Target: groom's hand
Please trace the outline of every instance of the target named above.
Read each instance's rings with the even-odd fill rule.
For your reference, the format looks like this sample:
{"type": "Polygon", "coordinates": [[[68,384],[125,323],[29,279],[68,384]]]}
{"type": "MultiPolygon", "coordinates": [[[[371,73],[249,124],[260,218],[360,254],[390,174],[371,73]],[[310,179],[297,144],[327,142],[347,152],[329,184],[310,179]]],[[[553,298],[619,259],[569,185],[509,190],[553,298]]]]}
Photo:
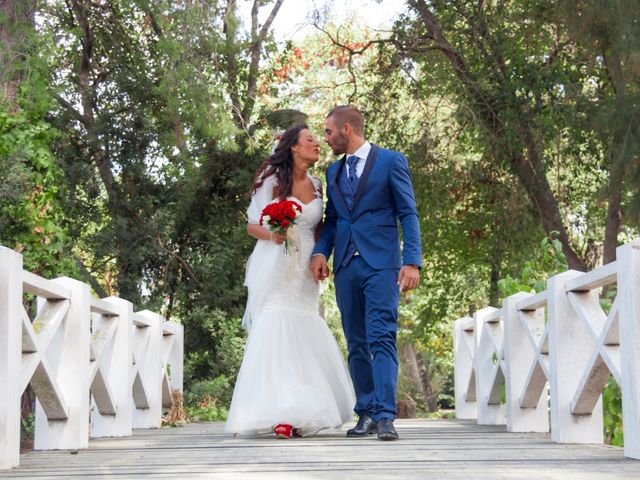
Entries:
{"type": "Polygon", "coordinates": [[[406,292],[415,288],[418,286],[420,277],[420,272],[418,267],[414,265],[405,265],[401,268],[398,279],[398,283],[401,292],[406,292]]]}
{"type": "Polygon", "coordinates": [[[322,255],[319,254],[312,257],[310,267],[314,280],[317,283],[327,278],[329,273],[326,258],[322,255]]]}

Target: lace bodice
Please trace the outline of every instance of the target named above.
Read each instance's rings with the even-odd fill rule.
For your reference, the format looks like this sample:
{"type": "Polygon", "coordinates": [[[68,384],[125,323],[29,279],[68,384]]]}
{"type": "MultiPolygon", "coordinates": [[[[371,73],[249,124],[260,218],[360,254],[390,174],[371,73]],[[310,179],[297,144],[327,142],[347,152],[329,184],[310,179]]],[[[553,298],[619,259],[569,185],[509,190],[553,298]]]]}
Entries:
{"type": "MultiPolygon", "coordinates": [[[[322,220],[323,210],[320,181],[314,177],[310,177],[316,189],[316,197],[306,204],[292,195],[287,199],[299,203],[302,208],[293,226],[289,228],[289,253],[285,252],[284,245],[277,246],[271,242],[263,240],[258,241],[250,260],[245,283],[249,288],[249,297],[256,299],[256,304],[252,305],[252,309],[279,310],[293,310],[303,313],[318,313],[319,288],[313,279],[309,267],[312,252],[315,245],[315,233],[318,223],[322,220]]],[[[249,223],[258,223],[262,210],[267,204],[275,201],[271,194],[274,184],[270,177],[254,195],[248,211],[249,223]]]]}
{"type": "Polygon", "coordinates": [[[317,225],[322,218],[323,208],[321,199],[317,198],[306,204],[293,197],[289,197],[290,200],[296,201],[302,205],[302,211],[298,216],[290,234],[290,244],[289,253],[284,252],[284,248],[279,252],[280,257],[278,262],[284,269],[284,275],[278,287],[274,288],[274,294],[269,296],[265,304],[265,309],[282,308],[304,311],[318,312],[319,290],[313,279],[309,267],[312,252],[315,245],[315,232],[317,225]]]}
{"type": "Polygon", "coordinates": [[[307,232],[315,233],[315,230],[319,222],[321,221],[323,212],[321,199],[317,197],[308,203],[306,204],[295,197],[291,196],[287,199],[298,203],[302,208],[302,212],[297,216],[296,221],[293,227],[295,229],[300,233],[307,232]]]}

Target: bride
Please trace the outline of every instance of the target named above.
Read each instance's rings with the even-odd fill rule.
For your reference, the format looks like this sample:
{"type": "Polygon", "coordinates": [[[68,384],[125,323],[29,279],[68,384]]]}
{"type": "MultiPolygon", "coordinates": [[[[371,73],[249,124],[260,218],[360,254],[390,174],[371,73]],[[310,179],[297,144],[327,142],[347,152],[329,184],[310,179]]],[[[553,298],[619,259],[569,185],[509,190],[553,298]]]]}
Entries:
{"type": "Polygon", "coordinates": [[[248,233],[258,240],[247,266],[245,284],[248,288],[248,301],[243,323],[249,331],[244,357],[236,383],[225,429],[229,433],[254,434],[274,432],[279,439],[310,434],[325,428],[338,427],[352,418],[355,400],[345,365],[337,344],[325,322],[319,315],[319,289],[310,272],[309,265],[323,213],[321,182],[306,171],[319,159],[319,143],[306,125],[298,125],[286,130],[274,151],[258,170],[248,213],[248,233]],[[259,223],[262,210],[268,203],[284,199],[293,200],[302,207],[294,225],[288,229],[288,242],[296,244],[285,253],[283,244],[286,237],[263,227],[259,223]]]}

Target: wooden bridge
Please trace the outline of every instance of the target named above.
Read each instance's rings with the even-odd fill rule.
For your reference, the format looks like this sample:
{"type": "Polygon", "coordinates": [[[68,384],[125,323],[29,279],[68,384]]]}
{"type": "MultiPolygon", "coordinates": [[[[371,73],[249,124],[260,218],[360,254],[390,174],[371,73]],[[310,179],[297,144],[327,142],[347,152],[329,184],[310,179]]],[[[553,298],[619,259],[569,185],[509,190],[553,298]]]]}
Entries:
{"type": "Polygon", "coordinates": [[[279,441],[272,438],[243,438],[224,434],[220,423],[189,424],[179,428],[160,428],[163,410],[171,406],[173,392],[182,390],[183,328],[150,311],[134,312],[131,303],[117,298],[91,298],[88,285],[68,278],[46,280],[23,270],[21,254],[0,246],[0,478],[15,478],[359,478],[394,475],[403,478],[508,478],[565,479],[640,478],[640,402],[640,240],[618,248],[618,261],[589,273],[567,272],[549,279],[547,291],[536,295],[522,293],[505,299],[501,308],[486,308],[455,322],[457,420],[397,420],[401,441],[380,443],[376,438],[346,439],[343,432],[327,432],[308,438],[279,441]],[[622,387],[625,449],[603,445],[601,393],[611,374],[622,387]],[[37,396],[34,451],[20,456],[20,395],[29,384],[37,396]],[[615,286],[618,295],[607,314],[600,308],[598,288],[615,286]],[[37,297],[37,311],[33,320],[23,306],[26,293],[37,297]]]}
{"type": "Polygon", "coordinates": [[[91,442],[88,449],[75,452],[63,451],[34,452],[22,455],[20,468],[0,473],[0,478],[58,479],[145,478],[188,479],[368,479],[377,478],[470,480],[532,479],[539,480],[567,480],[640,479],[640,462],[624,458],[622,448],[590,445],[559,445],[551,441],[548,434],[534,433],[518,434],[507,433],[504,426],[477,426],[475,422],[455,420],[397,420],[397,426],[401,439],[396,442],[380,442],[374,437],[363,439],[347,439],[342,432],[327,432],[314,437],[278,441],[273,438],[235,438],[223,432],[221,423],[188,424],[184,427],[134,431],[133,436],[119,439],[98,439],[91,442]]]}

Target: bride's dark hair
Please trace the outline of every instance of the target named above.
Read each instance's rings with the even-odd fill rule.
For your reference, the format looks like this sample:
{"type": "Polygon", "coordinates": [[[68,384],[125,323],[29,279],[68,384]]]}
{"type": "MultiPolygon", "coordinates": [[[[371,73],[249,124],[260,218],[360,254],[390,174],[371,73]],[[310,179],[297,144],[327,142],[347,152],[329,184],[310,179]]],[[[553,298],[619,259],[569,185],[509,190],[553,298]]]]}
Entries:
{"type": "Polygon", "coordinates": [[[293,182],[292,174],[293,170],[293,157],[291,148],[297,144],[299,139],[299,135],[301,131],[309,127],[305,124],[298,124],[286,130],[282,135],[274,151],[261,165],[257,171],[253,186],[252,193],[262,186],[268,177],[275,175],[277,185],[275,194],[278,198],[283,199],[291,195],[293,182]]]}

